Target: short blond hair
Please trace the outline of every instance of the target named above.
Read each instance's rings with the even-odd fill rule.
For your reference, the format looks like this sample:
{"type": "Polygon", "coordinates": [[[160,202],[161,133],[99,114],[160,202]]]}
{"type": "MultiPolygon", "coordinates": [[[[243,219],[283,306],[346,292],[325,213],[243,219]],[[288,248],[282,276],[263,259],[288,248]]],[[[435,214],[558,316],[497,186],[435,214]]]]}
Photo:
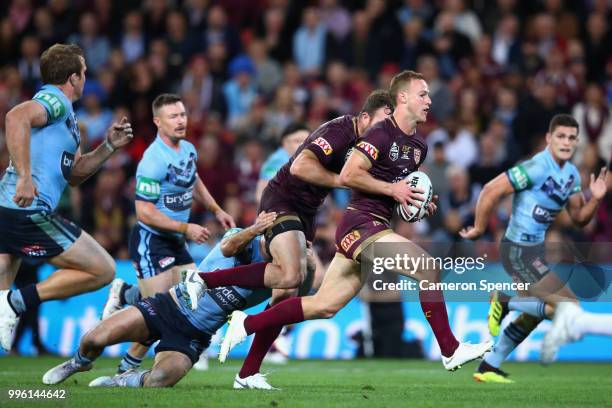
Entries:
{"type": "Polygon", "coordinates": [[[405,70],[398,74],[393,77],[390,83],[389,89],[389,93],[394,104],[397,104],[397,97],[400,91],[402,91],[406,85],[410,84],[411,80],[424,80],[423,74],[413,71],[409,70],[405,70]]]}

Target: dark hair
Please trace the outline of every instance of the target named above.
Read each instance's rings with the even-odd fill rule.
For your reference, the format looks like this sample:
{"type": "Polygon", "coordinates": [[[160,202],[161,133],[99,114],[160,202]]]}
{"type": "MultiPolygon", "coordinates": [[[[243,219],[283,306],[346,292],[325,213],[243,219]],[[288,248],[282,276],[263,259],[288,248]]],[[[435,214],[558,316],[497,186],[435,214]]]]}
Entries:
{"type": "Polygon", "coordinates": [[[42,53],[40,60],[40,69],[42,82],[46,84],[58,85],[65,84],[72,74],[77,74],[80,78],[83,65],[81,58],[84,56],[83,50],[78,46],[74,44],[61,44],[57,43],[50,47],[42,53]]]}
{"type": "Polygon", "coordinates": [[[280,142],[282,143],[283,140],[294,133],[304,130],[310,133],[310,129],[303,123],[299,122],[294,122],[286,126],[280,136],[280,142]]]}
{"type": "Polygon", "coordinates": [[[176,94],[164,93],[157,96],[154,100],[152,104],[152,109],[154,117],[157,115],[157,111],[162,107],[166,105],[171,105],[182,101],[181,97],[176,94]]]}
{"type": "Polygon", "coordinates": [[[549,126],[549,133],[553,133],[557,127],[562,126],[576,128],[579,133],[579,124],[573,116],[566,114],[556,114],[551,120],[549,126]]]}
{"type": "Polygon", "coordinates": [[[382,108],[387,107],[392,111],[394,105],[389,94],[386,90],[375,90],[368,95],[360,112],[367,112],[370,116],[374,114],[376,110],[382,108]]]}
{"type": "Polygon", "coordinates": [[[423,80],[424,78],[422,74],[414,71],[409,70],[405,70],[400,73],[394,76],[390,82],[389,91],[390,96],[395,106],[397,98],[399,92],[407,85],[413,80],[423,80]]]}

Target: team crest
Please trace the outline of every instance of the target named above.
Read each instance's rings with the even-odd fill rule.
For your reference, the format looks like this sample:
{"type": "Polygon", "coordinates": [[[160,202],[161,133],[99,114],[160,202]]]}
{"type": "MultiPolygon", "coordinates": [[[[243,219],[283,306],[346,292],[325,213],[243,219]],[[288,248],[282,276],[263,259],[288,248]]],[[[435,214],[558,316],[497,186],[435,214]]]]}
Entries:
{"type": "Polygon", "coordinates": [[[314,144],[320,147],[323,151],[325,155],[329,155],[333,153],[333,149],[327,140],[322,137],[319,137],[313,141],[314,144]]]}
{"type": "Polygon", "coordinates": [[[373,160],[377,160],[378,158],[379,151],[376,147],[369,143],[364,141],[360,141],[356,146],[364,150],[373,160]]]}
{"type": "Polygon", "coordinates": [[[355,242],[360,238],[360,234],[359,231],[355,230],[356,231],[352,231],[346,235],[345,236],[341,241],[340,244],[344,251],[348,251],[355,242]]]}
{"type": "Polygon", "coordinates": [[[394,141],[389,152],[389,157],[392,161],[396,161],[398,159],[399,155],[399,148],[398,146],[394,141]]]}
{"type": "Polygon", "coordinates": [[[401,159],[409,159],[410,146],[404,145],[402,147],[402,154],[401,159]]]}
{"type": "Polygon", "coordinates": [[[421,150],[417,148],[415,148],[414,151],[414,159],[416,164],[418,165],[420,163],[421,155],[421,150]]]}

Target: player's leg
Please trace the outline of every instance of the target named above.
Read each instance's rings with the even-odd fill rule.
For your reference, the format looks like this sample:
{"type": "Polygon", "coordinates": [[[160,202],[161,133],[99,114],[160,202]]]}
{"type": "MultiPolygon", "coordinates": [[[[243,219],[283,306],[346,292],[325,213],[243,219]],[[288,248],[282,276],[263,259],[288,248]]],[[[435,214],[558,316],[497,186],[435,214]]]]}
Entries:
{"type": "Polygon", "coordinates": [[[47,371],[43,377],[43,383],[48,384],[56,384],[61,382],[76,372],[87,371],[91,369],[93,361],[102,353],[105,347],[111,345],[127,341],[145,341],[149,339],[150,334],[143,315],[141,311],[135,307],[131,307],[113,315],[108,319],[102,321],[96,327],[85,334],[81,340],[80,344],[73,358],[47,371]]]}
{"type": "Polygon", "coordinates": [[[151,370],[143,379],[143,387],[172,387],[186,375],[192,366],[192,362],[187,355],[177,351],[163,351],[156,354],[154,364],[151,370]]]}
{"type": "Polygon", "coordinates": [[[14,332],[19,322],[19,313],[12,305],[10,300],[11,294],[18,294],[18,291],[11,291],[10,288],[14,281],[21,262],[20,258],[14,255],[5,253],[0,255],[0,346],[6,351],[10,350],[13,339],[14,332]]]}
{"type": "Polygon", "coordinates": [[[222,344],[219,358],[223,362],[231,349],[242,341],[250,334],[267,329],[319,318],[331,318],[355,296],[357,295],[365,280],[360,271],[359,263],[340,254],[336,254],[329,267],[319,290],[314,296],[296,297],[288,299],[267,310],[255,315],[247,315],[239,310],[232,314],[229,326],[222,344]]]}
{"type": "Polygon", "coordinates": [[[513,383],[513,381],[507,378],[508,374],[501,369],[501,365],[512,351],[521,343],[526,339],[542,320],[526,313],[522,313],[512,322],[505,328],[492,350],[485,355],[483,360],[472,377],[477,381],[481,382],[502,383],[513,383]]]}
{"type": "Polygon", "coordinates": [[[137,284],[133,285],[126,282],[120,278],[115,278],[111,283],[107,300],[103,309],[102,319],[106,319],[112,314],[120,310],[127,305],[134,305],[142,299],[140,290],[137,284]]]}

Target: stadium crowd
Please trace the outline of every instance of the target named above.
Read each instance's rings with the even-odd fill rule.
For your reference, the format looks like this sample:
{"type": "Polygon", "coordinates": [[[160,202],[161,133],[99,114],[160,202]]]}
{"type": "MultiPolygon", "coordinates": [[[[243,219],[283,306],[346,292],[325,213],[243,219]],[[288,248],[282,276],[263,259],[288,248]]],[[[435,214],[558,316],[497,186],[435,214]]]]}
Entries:
{"type": "MultiPolygon", "coordinates": [[[[312,130],[329,119],[358,111],[370,90],[386,87],[394,74],[405,68],[422,72],[429,85],[433,102],[428,121],[417,129],[428,139],[429,153],[423,168],[429,175],[440,199],[438,215],[421,223],[400,225],[398,231],[410,238],[438,241],[460,240],[458,232],[472,222],[478,192],[485,183],[511,165],[541,149],[549,121],[556,113],[572,113],[580,124],[580,146],[574,161],[580,170],[587,197],[589,176],[609,160],[612,150],[612,7],[609,1],[426,0],[304,1],[278,0],[149,0],[144,2],[133,0],[11,0],[0,5],[0,118],[13,106],[32,97],[40,85],[39,58],[42,51],[56,42],[73,42],[84,48],[89,72],[83,98],[76,106],[85,152],[104,141],[104,132],[113,121],[128,115],[136,138],[125,152],[115,156],[80,189],[71,189],[62,200],[61,211],[84,228],[116,258],[127,259],[127,234],[134,221],[134,167],[155,135],[151,109],[152,98],[163,91],[181,94],[189,113],[188,139],[198,148],[200,176],[218,202],[243,226],[253,223],[257,209],[255,192],[261,165],[278,144],[279,134],[292,122],[303,122],[312,130]]],[[[607,197],[595,220],[584,229],[572,228],[568,217],[561,217],[554,230],[579,241],[610,241],[612,237],[612,197],[607,197]]],[[[318,218],[317,249],[324,261],[333,256],[335,226],[347,202],[347,191],[336,191],[318,218]]],[[[490,222],[489,239],[499,239],[510,213],[509,201],[490,222]]],[[[200,207],[192,215],[220,237],[220,225],[200,207]]],[[[192,246],[194,259],[200,260],[215,240],[206,246],[192,246]]],[[[6,168],[9,155],[1,142],[0,167],[6,168]]]]}

